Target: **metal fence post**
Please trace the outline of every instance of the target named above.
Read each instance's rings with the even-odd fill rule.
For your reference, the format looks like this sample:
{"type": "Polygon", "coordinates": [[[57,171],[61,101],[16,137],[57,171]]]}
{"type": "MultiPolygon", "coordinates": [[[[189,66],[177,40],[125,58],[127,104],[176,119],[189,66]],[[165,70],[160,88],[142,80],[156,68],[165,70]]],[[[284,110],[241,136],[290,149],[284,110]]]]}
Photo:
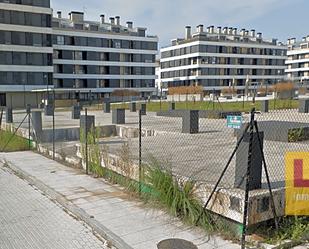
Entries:
{"type": "Polygon", "coordinates": [[[29,106],[27,107],[28,123],[28,141],[29,151],[31,148],[31,107],[29,106]]]}
{"type": "Polygon", "coordinates": [[[140,195],[142,191],[141,187],[142,188],[141,184],[142,178],[142,111],[140,108],[139,113],[139,191],[140,195]]]}
{"type": "Polygon", "coordinates": [[[246,174],[246,183],[245,196],[244,205],[243,222],[243,226],[241,242],[241,249],[245,249],[246,240],[247,226],[247,220],[249,204],[249,190],[250,178],[251,174],[250,173],[251,169],[252,155],[253,142],[254,130],[255,108],[253,108],[251,112],[250,124],[249,129],[250,134],[249,145],[248,158],[248,162],[246,174]]]}
{"type": "Polygon", "coordinates": [[[53,125],[52,123],[53,129],[52,127],[53,131],[52,139],[53,147],[53,160],[55,160],[55,90],[53,90],[53,112],[52,121],[53,125]]]}
{"type": "Polygon", "coordinates": [[[85,123],[86,121],[85,128],[85,153],[86,169],[86,173],[88,176],[89,172],[88,157],[88,139],[87,124],[87,118],[88,112],[86,107],[85,110],[85,121],[86,119],[85,123]]]}

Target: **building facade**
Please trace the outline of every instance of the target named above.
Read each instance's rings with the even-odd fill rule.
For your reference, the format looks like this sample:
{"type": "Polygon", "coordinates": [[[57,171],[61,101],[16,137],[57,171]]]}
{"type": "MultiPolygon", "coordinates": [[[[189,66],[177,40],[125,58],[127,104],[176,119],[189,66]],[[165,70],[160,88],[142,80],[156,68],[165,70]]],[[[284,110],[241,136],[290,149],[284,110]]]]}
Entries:
{"type": "Polygon", "coordinates": [[[63,18],[61,12],[57,12],[57,17],[54,17],[52,22],[53,30],[53,43],[54,85],[58,92],[62,91],[62,97],[67,98],[72,97],[72,90],[78,92],[80,99],[87,99],[90,93],[92,99],[98,99],[104,97],[108,97],[114,90],[121,89],[127,89],[140,92],[140,95],[145,97],[150,95],[155,89],[155,57],[157,53],[158,38],[154,36],[146,36],[146,28],[134,28],[132,22],[127,22],[125,26],[121,24],[119,16],[109,18],[109,21],[105,20],[104,14],[100,16],[100,21],[97,22],[84,20],[84,13],[80,12],[71,12],[68,18],[63,18]]]}
{"type": "Polygon", "coordinates": [[[286,61],[287,69],[285,70],[286,74],[288,80],[298,83],[301,85],[304,84],[308,85],[309,81],[309,36],[302,38],[302,40],[297,42],[295,38],[288,39],[287,43],[288,47],[287,55],[288,57],[286,61]]]}
{"type": "Polygon", "coordinates": [[[53,72],[52,59],[53,48],[52,47],[52,30],[51,25],[52,13],[49,0],[0,0],[0,105],[23,107],[27,104],[37,106],[41,102],[42,94],[35,91],[44,88],[49,88],[52,84],[52,76],[53,72]]]}
{"type": "Polygon", "coordinates": [[[237,89],[244,89],[246,82],[256,85],[259,84],[269,85],[284,79],[285,63],[287,52],[287,47],[275,39],[269,41],[264,39],[261,33],[256,33],[254,29],[250,31],[243,29],[239,32],[236,28],[225,28],[210,26],[204,31],[203,25],[198,25],[196,32],[192,33],[190,25],[186,27],[185,38],[172,40],[172,45],[161,49],[161,80],[166,87],[171,86],[202,85],[206,91],[220,90],[232,85],[237,89]]]}

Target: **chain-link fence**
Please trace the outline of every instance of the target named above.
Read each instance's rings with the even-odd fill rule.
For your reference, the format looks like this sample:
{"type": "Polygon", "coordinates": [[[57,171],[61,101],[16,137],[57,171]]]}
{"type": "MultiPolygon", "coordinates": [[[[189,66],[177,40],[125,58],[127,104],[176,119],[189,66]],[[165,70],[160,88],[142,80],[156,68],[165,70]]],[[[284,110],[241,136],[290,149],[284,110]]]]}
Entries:
{"type": "Polygon", "coordinates": [[[276,229],[276,217],[285,216],[285,157],[287,152],[309,151],[309,120],[308,107],[303,110],[298,100],[277,101],[237,102],[225,102],[218,98],[213,102],[195,102],[177,103],[161,101],[151,102],[146,101],[125,103],[114,105],[106,101],[102,105],[86,106],[75,105],[69,108],[55,108],[51,106],[44,109],[32,109],[30,116],[30,127],[25,111],[14,112],[14,127],[24,129],[23,137],[29,137],[29,126],[31,138],[39,151],[57,160],[61,160],[76,167],[82,167],[87,173],[106,178],[112,182],[122,184],[139,193],[141,197],[164,206],[168,211],[192,225],[198,225],[210,231],[216,230],[233,237],[251,233],[260,233],[260,225],[267,220],[276,229]],[[255,107],[257,111],[253,113],[247,112],[255,107]],[[251,229],[248,233],[247,224],[251,229]]]}

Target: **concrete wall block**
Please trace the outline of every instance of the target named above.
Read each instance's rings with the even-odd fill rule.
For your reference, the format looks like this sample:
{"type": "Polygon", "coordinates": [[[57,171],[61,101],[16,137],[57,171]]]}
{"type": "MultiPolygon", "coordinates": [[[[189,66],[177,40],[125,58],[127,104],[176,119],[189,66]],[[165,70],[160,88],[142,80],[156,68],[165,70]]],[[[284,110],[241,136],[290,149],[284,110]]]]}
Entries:
{"type": "Polygon", "coordinates": [[[73,105],[72,110],[72,119],[80,119],[80,117],[81,107],[78,105],[73,105]]]}
{"type": "Polygon", "coordinates": [[[112,112],[112,124],[125,124],[125,109],[113,109],[112,112]]]}
{"type": "Polygon", "coordinates": [[[45,116],[53,116],[54,110],[53,104],[48,104],[44,106],[44,112],[45,116]]]}
{"type": "Polygon", "coordinates": [[[269,101],[267,100],[263,100],[261,103],[261,111],[266,113],[269,112],[269,101]]]}
{"type": "Polygon", "coordinates": [[[7,107],[6,110],[6,123],[13,123],[13,109],[9,107],[7,107]]]}
{"type": "Polygon", "coordinates": [[[105,102],[104,101],[103,106],[104,113],[110,113],[111,109],[111,103],[109,102],[105,102]]]}
{"type": "Polygon", "coordinates": [[[183,112],[182,123],[182,133],[195,134],[199,132],[199,111],[195,110],[189,110],[183,112]]]}
{"type": "Polygon", "coordinates": [[[144,103],[141,104],[141,110],[140,108],[141,111],[141,115],[146,115],[147,113],[146,109],[147,111],[147,105],[144,103]]]}
{"type": "Polygon", "coordinates": [[[299,102],[299,113],[309,113],[309,99],[300,99],[299,102]]]}
{"type": "Polygon", "coordinates": [[[88,133],[95,129],[95,116],[93,115],[81,115],[80,118],[80,130],[83,134],[88,133]]]}
{"type": "Polygon", "coordinates": [[[169,110],[175,110],[176,109],[176,105],[175,102],[171,102],[170,104],[169,102],[169,110]]]}
{"type": "MultiPolygon", "coordinates": [[[[234,185],[235,188],[239,188],[245,191],[246,185],[246,175],[248,163],[248,157],[249,147],[250,133],[247,132],[237,151],[236,156],[235,176],[234,185]]],[[[254,134],[252,150],[252,161],[250,171],[250,177],[249,190],[261,189],[262,183],[262,154],[259,145],[257,133],[255,132],[254,134]]],[[[264,136],[264,132],[259,132],[260,139],[262,140],[262,148],[263,146],[264,136]]]]}
{"type": "Polygon", "coordinates": [[[31,115],[32,117],[32,124],[35,136],[40,139],[42,134],[42,112],[40,111],[32,111],[31,115]]]}
{"type": "Polygon", "coordinates": [[[136,112],[137,108],[136,107],[136,102],[131,102],[129,105],[130,111],[132,112],[136,112]]]}

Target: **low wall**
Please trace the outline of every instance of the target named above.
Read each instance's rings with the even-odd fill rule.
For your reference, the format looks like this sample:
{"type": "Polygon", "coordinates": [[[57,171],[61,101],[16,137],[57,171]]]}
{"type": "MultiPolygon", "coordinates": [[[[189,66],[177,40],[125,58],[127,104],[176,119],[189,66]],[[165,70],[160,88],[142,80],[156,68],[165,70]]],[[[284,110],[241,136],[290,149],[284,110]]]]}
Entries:
{"type": "MultiPolygon", "coordinates": [[[[228,118],[226,117],[230,115],[237,116],[241,116],[242,114],[241,112],[233,111],[220,111],[204,110],[200,110],[199,113],[199,117],[202,118],[214,118],[223,119],[228,118]]],[[[157,112],[157,116],[172,117],[183,117],[184,113],[188,111],[186,110],[169,110],[171,111],[157,112]]]]}

